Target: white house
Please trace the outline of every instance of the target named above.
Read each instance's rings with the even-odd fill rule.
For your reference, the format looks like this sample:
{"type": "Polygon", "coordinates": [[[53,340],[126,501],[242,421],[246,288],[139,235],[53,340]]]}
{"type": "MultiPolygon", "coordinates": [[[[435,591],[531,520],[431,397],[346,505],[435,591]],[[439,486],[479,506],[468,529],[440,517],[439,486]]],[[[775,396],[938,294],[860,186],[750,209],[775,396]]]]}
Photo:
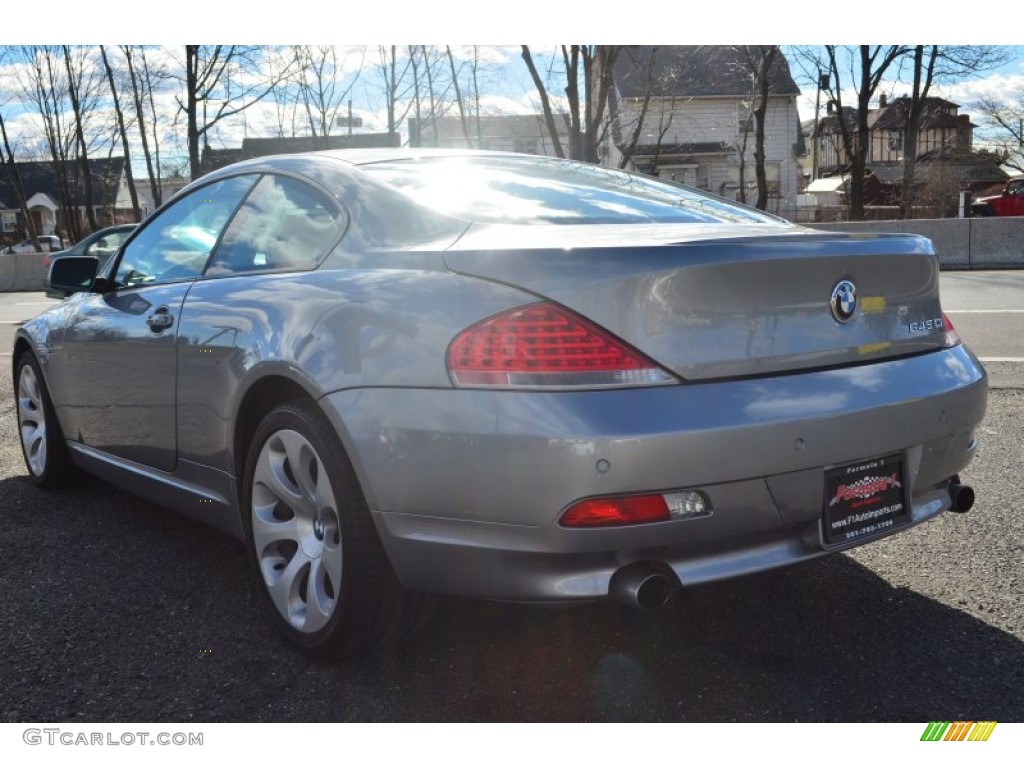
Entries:
{"type": "MultiPolygon", "coordinates": [[[[612,139],[603,146],[603,165],[617,166],[626,158],[625,167],[661,176],[738,200],[743,185],[748,203],[756,199],[754,112],[758,97],[757,83],[746,57],[756,46],[626,46],[617,56],[613,70],[614,86],[612,139]],[[635,146],[631,142],[645,99],[649,103],[635,146]]],[[[791,216],[796,209],[800,172],[798,157],[804,153],[797,104],[799,89],[791,77],[787,60],[778,52],[769,71],[769,93],[765,119],[765,168],[769,186],[769,211],[791,216]]]]}

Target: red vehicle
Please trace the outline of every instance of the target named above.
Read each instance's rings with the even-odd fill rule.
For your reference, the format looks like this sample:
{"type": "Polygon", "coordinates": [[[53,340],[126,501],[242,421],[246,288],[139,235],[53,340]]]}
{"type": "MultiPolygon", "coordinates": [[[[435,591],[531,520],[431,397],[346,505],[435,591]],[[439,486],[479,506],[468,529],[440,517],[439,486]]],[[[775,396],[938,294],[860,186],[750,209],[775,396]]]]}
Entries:
{"type": "Polygon", "coordinates": [[[1017,179],[1008,182],[1000,195],[978,198],[971,205],[971,216],[1017,216],[1024,215],[1024,179],[1017,179]]]}

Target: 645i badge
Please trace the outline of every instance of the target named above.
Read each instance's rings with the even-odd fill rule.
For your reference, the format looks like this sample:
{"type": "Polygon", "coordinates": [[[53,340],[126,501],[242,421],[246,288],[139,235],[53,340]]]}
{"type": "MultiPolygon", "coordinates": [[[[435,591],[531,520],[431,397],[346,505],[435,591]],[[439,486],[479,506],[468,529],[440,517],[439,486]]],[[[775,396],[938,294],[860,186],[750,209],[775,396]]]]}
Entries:
{"type": "Polygon", "coordinates": [[[831,546],[874,534],[903,523],[908,519],[909,506],[904,481],[902,456],[896,455],[835,468],[826,472],[823,524],[824,541],[831,546]]]}

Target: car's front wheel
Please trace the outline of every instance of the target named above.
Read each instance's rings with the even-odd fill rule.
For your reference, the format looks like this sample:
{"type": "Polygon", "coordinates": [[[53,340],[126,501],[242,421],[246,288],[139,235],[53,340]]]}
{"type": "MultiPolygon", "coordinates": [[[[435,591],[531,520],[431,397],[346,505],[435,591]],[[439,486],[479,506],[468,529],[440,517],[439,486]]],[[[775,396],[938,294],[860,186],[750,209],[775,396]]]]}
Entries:
{"type": "Polygon", "coordinates": [[[407,612],[410,601],[398,583],[381,544],[357,480],[340,441],[315,407],[303,402],[292,402],[276,408],[261,421],[250,447],[244,478],[243,503],[250,552],[258,579],[285,636],[300,648],[320,655],[345,656],[364,651],[394,638],[408,621],[407,612]]]}
{"type": "Polygon", "coordinates": [[[31,351],[25,351],[19,356],[16,368],[16,382],[17,416],[20,441],[25,462],[31,478],[37,485],[47,488],[65,487],[72,480],[74,471],[37,359],[31,351]]]}

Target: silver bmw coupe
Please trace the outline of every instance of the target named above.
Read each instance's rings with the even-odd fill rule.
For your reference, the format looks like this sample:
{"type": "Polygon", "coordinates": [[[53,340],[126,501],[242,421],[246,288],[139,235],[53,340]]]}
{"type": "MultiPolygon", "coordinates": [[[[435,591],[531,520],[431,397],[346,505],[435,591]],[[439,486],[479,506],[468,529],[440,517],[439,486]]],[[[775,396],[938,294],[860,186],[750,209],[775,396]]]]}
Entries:
{"type": "Polygon", "coordinates": [[[93,257],[62,258],[51,266],[50,285],[70,297],[17,331],[13,359],[19,433],[29,475],[41,487],[59,487],[83,469],[156,503],[202,520],[243,540],[274,619],[292,642],[311,653],[352,654],[399,636],[418,623],[430,593],[519,601],[622,600],[643,608],[658,607],[680,587],[781,566],[870,542],[971,504],[974,494],[957,475],[971,461],[986,402],[986,373],[941,312],[937,261],[928,239],[911,235],[851,235],[817,232],[670,182],[562,160],[501,153],[395,150],[314,153],[264,158],[227,167],[194,182],[142,224],[101,270],[93,257]]]}

